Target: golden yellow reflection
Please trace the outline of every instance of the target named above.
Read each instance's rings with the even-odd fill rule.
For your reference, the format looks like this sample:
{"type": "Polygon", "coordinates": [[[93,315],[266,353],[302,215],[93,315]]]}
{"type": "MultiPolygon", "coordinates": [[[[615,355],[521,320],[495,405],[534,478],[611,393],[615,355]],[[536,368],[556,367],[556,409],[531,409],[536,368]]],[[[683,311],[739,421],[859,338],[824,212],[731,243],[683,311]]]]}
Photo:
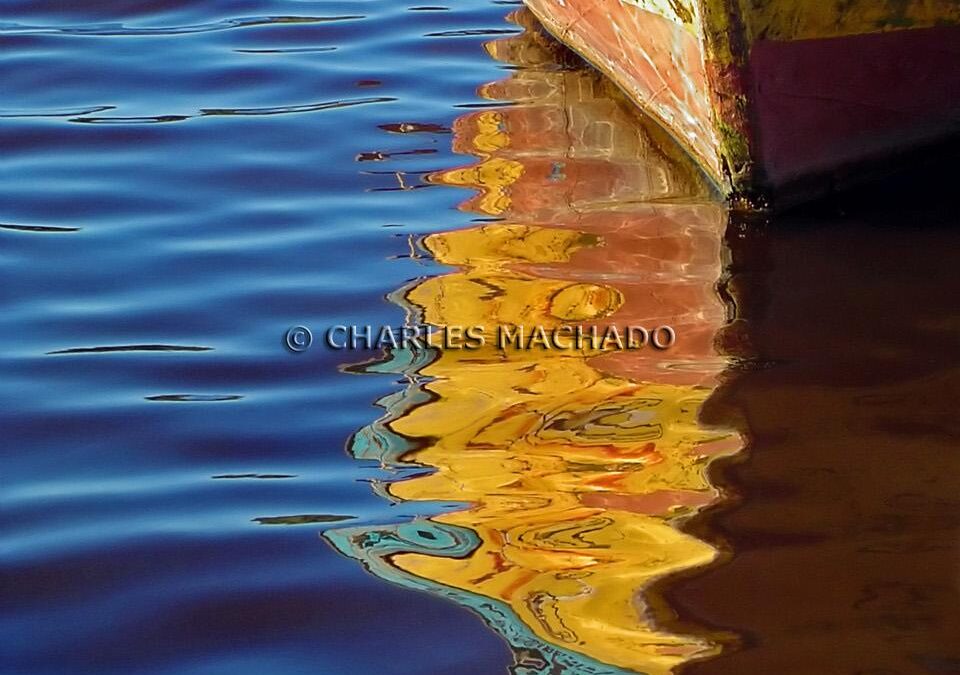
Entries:
{"type": "Polygon", "coordinates": [[[409,374],[410,389],[382,400],[387,416],[354,436],[352,453],[405,473],[401,478],[378,487],[388,499],[438,505],[434,515],[398,525],[336,529],[326,535],[342,552],[360,559],[372,572],[395,582],[440,593],[475,610],[513,646],[516,673],[668,673],[686,661],[714,654],[719,647],[704,636],[671,633],[659,625],[643,594],[654,580],[713,562],[717,550],[677,528],[682,521],[721,497],[705,476],[710,459],[737,451],[739,439],[725,431],[701,427],[696,415],[720,368],[711,345],[725,312],[713,290],[720,271],[724,211],[693,164],[654,125],[638,117],[614,89],[589,70],[566,61],[530,26],[522,36],[489,44],[492,56],[520,67],[508,79],[481,88],[486,98],[520,103],[462,116],[454,126],[454,148],[479,159],[473,164],[432,175],[431,181],[476,190],[462,208],[501,220],[428,236],[422,243],[437,260],[456,269],[399,291],[396,298],[419,320],[437,326],[481,326],[488,339],[479,349],[396,350],[368,369],[409,374]],[[502,347],[491,334],[501,325],[526,328],[672,326],[678,343],[670,350],[621,350],[591,343],[578,349],[502,347]]]}

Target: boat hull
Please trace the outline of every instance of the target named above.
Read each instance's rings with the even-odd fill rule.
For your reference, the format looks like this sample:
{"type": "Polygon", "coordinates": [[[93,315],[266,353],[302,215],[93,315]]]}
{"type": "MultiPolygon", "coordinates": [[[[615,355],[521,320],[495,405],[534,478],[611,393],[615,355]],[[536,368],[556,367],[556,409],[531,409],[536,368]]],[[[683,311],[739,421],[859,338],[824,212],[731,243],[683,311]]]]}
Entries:
{"type": "Polygon", "coordinates": [[[804,3],[793,0],[753,0],[747,2],[698,0],[524,0],[546,29],[615,81],[635,103],[660,122],[692,154],[725,195],[738,203],[787,207],[899,166],[898,159],[960,134],[960,18],[960,2],[931,0],[891,2],[804,3]]]}

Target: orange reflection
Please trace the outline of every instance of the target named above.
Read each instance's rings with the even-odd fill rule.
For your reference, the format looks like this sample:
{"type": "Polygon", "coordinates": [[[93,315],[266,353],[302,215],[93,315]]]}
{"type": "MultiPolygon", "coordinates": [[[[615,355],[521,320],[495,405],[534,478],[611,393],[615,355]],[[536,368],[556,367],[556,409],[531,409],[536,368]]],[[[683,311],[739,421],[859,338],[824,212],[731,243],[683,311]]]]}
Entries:
{"type": "Polygon", "coordinates": [[[463,208],[501,220],[466,229],[430,235],[422,243],[437,260],[456,269],[401,290],[398,300],[425,322],[439,326],[484,326],[490,338],[480,350],[434,349],[422,355],[397,350],[371,369],[409,373],[413,381],[408,391],[384,399],[387,417],[354,436],[352,454],[398,468],[417,466],[433,469],[382,486],[388,499],[429,503],[464,502],[464,507],[402,525],[347,528],[326,532],[336,548],[363,561],[372,572],[396,582],[441,593],[474,609],[513,645],[517,673],[668,673],[684,662],[716,653],[719,647],[706,636],[674,634],[660,627],[643,594],[654,580],[713,562],[717,550],[676,526],[721,496],[705,477],[710,459],[739,449],[736,435],[698,425],[697,413],[721,367],[711,341],[725,314],[713,287],[720,274],[725,211],[691,161],[653,124],[637,116],[617,91],[587,68],[558,63],[554,49],[540,34],[530,29],[521,36],[489,44],[492,56],[522,67],[507,80],[482,87],[486,97],[520,104],[464,115],[454,125],[454,148],[480,158],[473,164],[432,175],[432,182],[476,189],[463,208]],[[588,347],[578,350],[500,348],[491,334],[501,324],[517,327],[673,326],[679,338],[673,349],[628,351],[588,347]]]}

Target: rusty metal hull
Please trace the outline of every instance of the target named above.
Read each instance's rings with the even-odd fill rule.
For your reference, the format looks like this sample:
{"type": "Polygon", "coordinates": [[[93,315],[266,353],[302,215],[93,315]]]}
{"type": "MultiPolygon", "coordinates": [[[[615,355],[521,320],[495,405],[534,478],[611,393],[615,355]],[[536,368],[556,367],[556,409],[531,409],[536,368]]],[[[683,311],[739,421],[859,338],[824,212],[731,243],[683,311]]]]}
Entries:
{"type": "Polygon", "coordinates": [[[661,123],[698,161],[724,194],[736,202],[785,207],[862,180],[897,163],[898,158],[959,134],[960,122],[960,4],[954,0],[852,0],[842,3],[814,3],[790,0],[524,0],[546,29],[615,81],[637,105],[661,123]]]}

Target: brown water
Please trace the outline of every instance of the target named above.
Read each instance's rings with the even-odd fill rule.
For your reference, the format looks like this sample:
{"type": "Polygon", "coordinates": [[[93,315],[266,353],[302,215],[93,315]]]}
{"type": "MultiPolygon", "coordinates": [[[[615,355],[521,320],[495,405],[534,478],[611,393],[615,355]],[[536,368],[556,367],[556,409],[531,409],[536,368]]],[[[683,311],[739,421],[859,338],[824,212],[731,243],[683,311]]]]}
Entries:
{"type": "Polygon", "coordinates": [[[691,529],[725,547],[727,560],[693,579],[671,582],[667,598],[684,619],[734,632],[725,656],[690,668],[689,673],[814,673],[880,675],[960,672],[960,320],[960,221],[948,196],[947,159],[839,201],[765,223],[729,227],[724,240],[730,255],[722,288],[734,307],[734,319],[717,337],[723,353],[743,363],[729,368],[701,413],[705,422],[735,426],[748,441],[744,453],[714,471],[715,478],[737,498],[699,520],[691,529]]]}

